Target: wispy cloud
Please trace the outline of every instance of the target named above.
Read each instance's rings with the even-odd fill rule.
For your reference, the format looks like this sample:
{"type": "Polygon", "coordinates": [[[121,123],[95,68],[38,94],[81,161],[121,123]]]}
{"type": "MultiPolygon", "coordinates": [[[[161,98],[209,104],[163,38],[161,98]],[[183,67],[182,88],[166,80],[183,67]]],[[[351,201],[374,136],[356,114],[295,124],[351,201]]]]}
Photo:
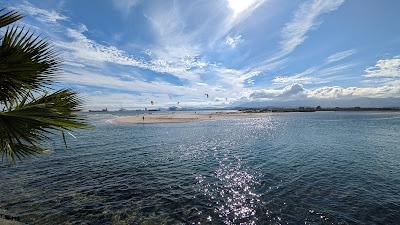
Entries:
{"type": "MultiPolygon", "coordinates": [[[[342,75],[351,70],[357,64],[353,63],[343,63],[332,66],[326,66],[318,67],[314,74],[319,77],[327,79],[335,77],[339,75],[342,75]]],[[[350,78],[352,77],[347,77],[350,78]]]]}
{"type": "Polygon", "coordinates": [[[18,10],[22,10],[22,12],[30,15],[36,18],[37,20],[48,23],[56,23],[60,21],[63,21],[68,19],[68,17],[54,10],[47,10],[40,8],[38,8],[33,5],[27,1],[23,1],[23,3],[17,5],[18,10]]]}
{"type": "Polygon", "coordinates": [[[228,46],[232,48],[236,48],[236,47],[239,43],[243,42],[242,36],[241,35],[237,35],[232,37],[230,36],[228,36],[225,41],[225,42],[228,46]]]}
{"type": "MultiPolygon", "coordinates": [[[[310,0],[301,4],[295,12],[293,18],[287,23],[286,23],[281,32],[281,38],[278,51],[269,58],[259,61],[252,66],[252,70],[259,71],[265,71],[265,70],[276,66],[276,63],[280,64],[289,62],[287,56],[306,40],[310,31],[317,28],[322,22],[319,18],[324,14],[338,9],[346,0],[310,0]]],[[[316,79],[309,77],[305,79],[303,75],[293,78],[305,82],[309,82],[316,79]]],[[[289,81],[289,79],[277,79],[276,82],[279,81],[289,81]]]]}
{"type": "MultiPolygon", "coordinates": [[[[304,84],[319,84],[328,83],[338,79],[342,80],[345,78],[340,75],[352,68],[355,65],[350,63],[337,64],[339,65],[330,66],[324,65],[311,67],[300,73],[284,76],[277,76],[272,79],[273,84],[285,85],[297,83],[304,84]]],[[[346,78],[351,78],[350,76],[346,78]]]]}
{"type": "Polygon", "coordinates": [[[139,0],[112,0],[112,2],[115,8],[123,13],[125,16],[129,14],[133,7],[139,3],[139,0]]]}
{"type": "Polygon", "coordinates": [[[253,7],[258,4],[259,4],[260,1],[256,0],[249,0],[245,1],[241,0],[228,0],[228,4],[232,11],[233,15],[233,17],[236,17],[245,11],[252,8],[253,7]]]}
{"type": "MultiPolygon", "coordinates": [[[[215,43],[217,43],[222,39],[226,38],[231,31],[240,24],[245,22],[253,13],[254,11],[266,2],[266,0],[249,0],[245,1],[241,0],[228,0],[225,8],[230,9],[231,13],[226,17],[224,18],[223,22],[219,24],[218,28],[211,39],[209,46],[213,47],[215,43]]],[[[215,26],[215,24],[211,22],[210,26],[215,26]]]]}
{"type": "Polygon", "coordinates": [[[275,84],[290,84],[297,83],[306,84],[317,83],[321,82],[321,79],[319,78],[308,76],[306,76],[298,74],[299,75],[287,76],[278,76],[276,77],[271,81],[275,84]]]}
{"type": "Polygon", "coordinates": [[[198,76],[190,71],[197,68],[201,68],[207,65],[207,62],[203,61],[200,58],[190,57],[183,58],[179,61],[172,61],[167,59],[157,58],[149,61],[142,58],[138,58],[115,46],[110,45],[108,46],[97,42],[86,37],[84,33],[88,30],[83,24],[78,29],[66,28],[66,33],[71,40],[72,41],[64,40],[56,41],[55,45],[67,51],[63,54],[68,54],[68,61],[85,62],[90,65],[91,64],[100,65],[106,63],[110,63],[119,65],[130,66],[143,69],[147,69],[155,72],[164,73],[172,73],[183,79],[196,80],[198,76]]]}
{"type": "Polygon", "coordinates": [[[139,80],[123,80],[117,77],[99,73],[100,72],[93,72],[86,70],[77,70],[76,68],[74,72],[68,72],[60,79],[64,82],[95,87],[105,88],[112,89],[128,91],[132,92],[149,93],[156,93],[167,94],[172,92],[178,95],[190,94],[194,89],[189,87],[181,86],[174,85],[169,83],[160,81],[148,82],[143,81],[139,80]]]}
{"type": "Polygon", "coordinates": [[[294,50],[298,46],[304,42],[307,38],[307,34],[310,30],[315,29],[322,22],[318,20],[321,15],[335,10],[339,8],[344,2],[344,0],[312,0],[306,2],[301,5],[295,13],[292,20],[286,24],[282,31],[281,50],[280,55],[284,55],[288,54],[294,50]]]}
{"type": "Polygon", "coordinates": [[[355,54],[357,50],[351,49],[349,50],[338,52],[329,56],[326,60],[326,63],[331,63],[335,62],[340,61],[349,57],[355,54]]]}
{"type": "Polygon", "coordinates": [[[137,9],[137,16],[143,16],[145,23],[133,29],[141,34],[131,39],[124,33],[119,32],[107,34],[111,29],[104,31],[93,23],[78,21],[74,14],[68,14],[70,9],[65,9],[66,16],[59,11],[47,8],[39,8],[28,2],[23,0],[15,5],[29,17],[23,21],[37,26],[40,31],[46,32],[63,54],[65,74],[60,85],[82,88],[88,97],[90,106],[105,105],[117,104],[142,106],[147,104],[150,97],[160,102],[158,106],[168,106],[180,101],[182,105],[221,105],[240,100],[244,98],[250,101],[268,99],[282,101],[289,99],[336,99],[358,97],[399,97],[400,57],[384,58],[365,70],[364,74],[360,74],[353,58],[358,57],[357,62],[362,58],[354,49],[327,53],[328,48],[321,48],[317,53],[303,54],[299,53],[300,57],[291,57],[291,53],[307,40],[313,30],[317,29],[323,21],[323,15],[336,10],[344,4],[345,0],[303,0],[291,15],[278,21],[289,21],[281,26],[280,32],[264,37],[268,30],[260,37],[259,27],[272,25],[274,21],[265,19],[261,10],[273,10],[276,6],[273,1],[261,0],[185,1],[160,1],[155,4],[138,0],[112,0],[115,9],[126,15],[137,9]],[[353,79],[350,87],[344,85],[349,79],[353,79]],[[205,99],[204,93],[208,93],[210,97],[205,99]],[[313,62],[309,58],[321,59],[313,62]],[[268,47],[263,46],[268,39],[268,47]],[[141,44],[136,43],[136,37],[141,44]],[[87,28],[82,22],[87,23],[87,28]],[[261,7],[265,3],[270,4],[261,7]]]}

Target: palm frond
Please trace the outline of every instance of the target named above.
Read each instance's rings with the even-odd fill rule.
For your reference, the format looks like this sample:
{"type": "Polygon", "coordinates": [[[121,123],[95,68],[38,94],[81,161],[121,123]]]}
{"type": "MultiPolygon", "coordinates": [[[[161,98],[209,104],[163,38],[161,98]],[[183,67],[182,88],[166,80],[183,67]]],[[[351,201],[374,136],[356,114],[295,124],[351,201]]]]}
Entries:
{"type": "Polygon", "coordinates": [[[77,113],[81,103],[76,93],[68,89],[64,89],[55,92],[49,95],[44,95],[39,98],[35,99],[26,96],[16,105],[10,110],[0,113],[0,152],[2,152],[3,158],[6,157],[11,162],[15,162],[15,160],[36,153],[45,152],[45,148],[41,147],[42,142],[48,139],[49,135],[59,131],[69,130],[73,128],[86,128],[88,125],[82,116],[77,113]]]}
{"type": "Polygon", "coordinates": [[[0,102],[6,104],[11,101],[13,101],[31,91],[40,90],[49,85],[60,68],[60,59],[52,47],[45,41],[36,36],[31,32],[24,29],[25,28],[12,27],[5,32],[0,48],[0,102]]]}
{"type": "MultiPolygon", "coordinates": [[[[83,128],[88,127],[83,117],[77,113],[80,109],[81,101],[75,92],[68,89],[63,89],[50,94],[46,93],[58,73],[60,68],[61,63],[57,53],[49,43],[25,28],[15,27],[8,27],[1,40],[0,51],[0,154],[10,162],[15,163],[16,160],[36,153],[40,153],[46,150],[42,144],[51,137],[50,135],[56,132],[61,132],[66,147],[66,142],[64,132],[74,128],[83,128]],[[38,98],[34,97],[40,93],[45,93],[38,98]]],[[[2,9],[0,11],[0,28],[8,25],[22,18],[21,14],[13,10],[7,12],[2,9]]]]}
{"type": "Polygon", "coordinates": [[[0,28],[8,25],[12,23],[17,21],[22,18],[22,15],[18,12],[14,10],[8,11],[10,12],[5,12],[5,11],[4,7],[3,9],[0,9],[0,28]]]}

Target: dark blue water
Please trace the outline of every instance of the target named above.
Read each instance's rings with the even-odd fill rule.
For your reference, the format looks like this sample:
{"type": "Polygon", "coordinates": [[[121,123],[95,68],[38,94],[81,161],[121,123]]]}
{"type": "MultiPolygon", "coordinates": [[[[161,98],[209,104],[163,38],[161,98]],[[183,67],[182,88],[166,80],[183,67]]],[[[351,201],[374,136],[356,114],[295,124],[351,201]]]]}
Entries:
{"type": "Polygon", "coordinates": [[[234,119],[175,124],[121,125],[105,122],[112,116],[108,114],[89,115],[96,128],[73,132],[77,139],[68,138],[69,150],[64,150],[61,139],[48,144],[54,153],[26,160],[14,167],[0,166],[0,208],[2,213],[11,215],[28,224],[275,224],[400,224],[400,113],[369,113],[319,112],[277,114],[260,118],[234,119]]]}

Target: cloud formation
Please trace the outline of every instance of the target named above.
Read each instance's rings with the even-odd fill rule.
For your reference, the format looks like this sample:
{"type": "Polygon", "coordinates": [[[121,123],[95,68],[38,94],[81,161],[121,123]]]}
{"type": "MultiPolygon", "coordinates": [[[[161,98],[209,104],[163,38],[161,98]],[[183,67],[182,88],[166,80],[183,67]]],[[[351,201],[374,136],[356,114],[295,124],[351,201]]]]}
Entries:
{"type": "Polygon", "coordinates": [[[356,50],[354,49],[349,49],[351,50],[347,50],[339,52],[338,52],[327,57],[326,61],[327,63],[331,63],[343,60],[355,54],[356,52],[356,50]]]}
{"type": "Polygon", "coordinates": [[[375,66],[369,67],[365,70],[365,74],[364,77],[371,78],[399,78],[400,76],[400,56],[397,56],[390,59],[382,59],[378,60],[375,66]]]}
{"type": "Polygon", "coordinates": [[[292,20],[286,24],[282,31],[281,50],[282,50],[281,54],[284,55],[288,54],[294,50],[298,46],[304,42],[308,38],[307,33],[322,23],[318,19],[321,15],[338,9],[345,1],[343,0],[312,0],[302,3],[301,6],[296,11],[292,20]]]}
{"type": "Polygon", "coordinates": [[[236,48],[237,45],[243,41],[242,37],[241,35],[237,35],[232,37],[230,36],[227,37],[225,42],[228,46],[232,48],[236,48]]]}
{"type": "MultiPolygon", "coordinates": [[[[178,101],[184,106],[224,106],[244,101],[303,101],[312,99],[329,100],[363,98],[390,98],[399,97],[400,58],[397,51],[375,61],[363,57],[365,50],[360,47],[344,46],[337,47],[328,45],[323,41],[332,34],[326,32],[320,38],[318,43],[307,43],[307,38],[323,29],[326,14],[340,9],[346,0],[312,0],[280,3],[279,8],[276,2],[263,0],[179,1],[160,1],[155,4],[150,1],[128,0],[118,1],[112,0],[113,7],[122,13],[122,21],[140,18],[143,23],[131,28],[140,35],[128,33],[121,35],[120,31],[115,33],[112,26],[103,30],[102,24],[97,26],[89,21],[81,21],[68,9],[60,11],[51,8],[40,8],[26,1],[20,1],[16,6],[28,15],[27,23],[41,31],[45,31],[62,53],[64,60],[65,73],[60,83],[65,86],[81,88],[89,100],[88,106],[93,107],[97,105],[105,106],[114,102],[119,107],[134,104],[139,107],[146,105],[149,98],[157,99],[158,107],[173,105],[178,101]],[[282,12],[283,6],[292,4],[295,10],[282,15],[274,15],[282,12]],[[206,99],[204,93],[208,93],[210,97],[206,99]],[[303,50],[300,45],[310,48],[303,50]],[[271,15],[271,20],[264,15],[271,15]],[[143,41],[136,44],[137,39],[143,41]]],[[[90,16],[99,16],[105,9],[101,12],[94,12],[90,16]]],[[[117,27],[120,21],[112,19],[117,27]]],[[[329,19],[335,20],[334,13],[329,19]]]]}
{"type": "Polygon", "coordinates": [[[112,0],[112,2],[115,8],[123,13],[125,16],[130,13],[130,12],[135,5],[139,3],[139,0],[112,0]]]}
{"type": "Polygon", "coordinates": [[[47,10],[40,8],[36,7],[29,2],[27,1],[23,1],[23,3],[16,6],[15,9],[20,10],[24,13],[33,16],[38,20],[45,23],[53,23],[53,24],[58,22],[67,20],[69,18],[68,17],[54,10],[47,10]]]}
{"type": "MultiPolygon", "coordinates": [[[[344,100],[364,98],[400,98],[400,81],[395,81],[393,82],[387,83],[381,86],[373,87],[349,87],[331,86],[327,86],[310,89],[306,89],[300,84],[292,84],[285,87],[281,89],[269,89],[257,90],[250,93],[246,99],[247,101],[260,100],[270,100],[291,101],[293,100],[304,101],[312,99],[339,100],[344,100]]],[[[242,101],[244,100],[240,99],[242,101]]]]}

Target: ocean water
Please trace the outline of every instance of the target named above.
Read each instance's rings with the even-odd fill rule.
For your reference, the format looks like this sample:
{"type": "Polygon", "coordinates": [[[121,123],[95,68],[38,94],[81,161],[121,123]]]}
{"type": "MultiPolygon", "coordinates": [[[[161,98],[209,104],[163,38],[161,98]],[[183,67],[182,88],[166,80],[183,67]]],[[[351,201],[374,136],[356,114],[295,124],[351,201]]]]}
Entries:
{"type": "Polygon", "coordinates": [[[110,123],[110,119],[121,115],[117,114],[87,114],[95,128],[72,132],[77,138],[68,137],[69,148],[65,150],[60,137],[48,144],[54,153],[32,158],[11,167],[1,164],[0,169],[0,214],[11,216],[28,224],[242,224],[400,224],[400,113],[339,112],[317,112],[313,113],[295,113],[273,114],[260,118],[234,119],[171,124],[124,125],[110,123]]]}

